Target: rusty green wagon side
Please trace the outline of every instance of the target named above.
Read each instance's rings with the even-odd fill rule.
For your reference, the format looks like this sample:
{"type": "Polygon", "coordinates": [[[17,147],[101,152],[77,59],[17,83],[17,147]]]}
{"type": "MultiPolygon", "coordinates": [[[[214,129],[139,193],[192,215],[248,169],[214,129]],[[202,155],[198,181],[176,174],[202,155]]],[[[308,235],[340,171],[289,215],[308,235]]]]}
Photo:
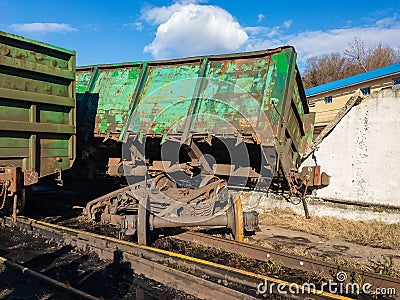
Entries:
{"type": "MultiPolygon", "coordinates": [[[[77,68],[77,96],[79,131],[83,139],[94,141],[97,147],[104,142],[112,140],[121,143],[129,139],[142,140],[145,136],[150,149],[146,154],[152,170],[157,170],[160,161],[157,146],[173,140],[197,149],[188,150],[192,158],[196,156],[193,152],[208,153],[217,156],[213,175],[223,176],[237,169],[236,175],[245,171],[253,180],[263,177],[261,163],[267,161],[277,169],[272,171],[275,178],[283,178],[290,183],[296,180],[296,173],[303,154],[311,142],[315,115],[310,112],[296,64],[296,54],[293,47],[287,46],[280,48],[253,52],[148,62],[139,62],[81,67],[77,68]],[[221,151],[212,149],[221,146],[217,140],[240,140],[246,143],[251,158],[250,167],[245,170],[240,170],[241,166],[232,166],[221,151]],[[246,102],[249,97],[255,101],[248,104],[246,109],[254,113],[249,126],[249,120],[239,113],[232,103],[246,102]],[[254,131],[272,130],[273,141],[261,141],[254,131]],[[204,120],[202,116],[212,114],[222,119],[221,123],[204,120]],[[264,147],[275,161],[267,157],[263,160],[257,152],[264,147]],[[261,115],[267,116],[269,128],[266,124],[261,115]],[[182,119],[187,120],[177,126],[182,119]],[[154,139],[149,144],[148,139],[154,139]]],[[[117,172],[118,166],[114,166],[109,173],[122,176],[117,172]]],[[[321,184],[316,175],[316,185],[321,184]]],[[[110,164],[119,160],[116,156],[110,164]]],[[[312,179],[309,185],[315,185],[312,179]]]]}
{"type": "Polygon", "coordinates": [[[61,171],[70,168],[75,158],[75,52],[0,31],[0,185],[2,193],[0,197],[0,206],[10,198],[18,198],[19,203],[23,201],[24,187],[34,184],[41,178],[61,171]]]}
{"type": "Polygon", "coordinates": [[[89,218],[118,226],[124,235],[137,235],[139,243],[147,244],[147,233],[159,228],[187,226],[222,226],[230,229],[237,241],[243,238],[243,230],[254,231],[258,225],[257,212],[243,212],[240,200],[227,197],[229,188],[242,189],[252,188],[263,189],[289,187],[291,195],[302,196],[309,186],[320,186],[323,182],[319,167],[308,168],[299,174],[298,167],[312,138],[314,114],[310,112],[296,64],[296,54],[294,48],[290,46],[254,52],[149,62],[139,62],[81,67],[77,69],[77,108],[79,151],[110,176],[119,177],[126,186],[91,201],[86,206],[86,212],[89,218]]]}

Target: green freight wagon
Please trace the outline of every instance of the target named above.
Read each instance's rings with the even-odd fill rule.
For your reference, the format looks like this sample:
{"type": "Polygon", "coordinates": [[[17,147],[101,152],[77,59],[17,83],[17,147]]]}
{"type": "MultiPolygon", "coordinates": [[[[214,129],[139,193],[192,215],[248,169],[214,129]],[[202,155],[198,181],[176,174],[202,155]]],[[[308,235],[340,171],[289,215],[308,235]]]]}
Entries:
{"type": "Polygon", "coordinates": [[[61,171],[70,168],[75,158],[75,52],[0,31],[0,193],[0,207],[4,209],[8,207],[14,207],[14,214],[17,207],[9,204],[14,201],[18,202],[20,210],[23,205],[25,187],[37,183],[40,178],[56,173],[61,174],[61,171]]]}
{"type": "Polygon", "coordinates": [[[93,166],[94,161],[111,176],[120,177],[127,186],[91,201],[85,206],[88,217],[118,226],[123,234],[130,235],[137,234],[139,243],[147,244],[147,232],[157,228],[187,226],[223,226],[231,229],[237,241],[242,239],[243,228],[253,232],[257,227],[258,221],[256,212],[242,212],[240,201],[227,197],[228,188],[243,189],[289,188],[291,194],[302,198],[305,209],[304,195],[308,187],[327,184],[327,177],[320,173],[319,166],[298,171],[302,157],[311,141],[315,114],[310,112],[296,64],[296,54],[293,47],[283,47],[275,49],[254,52],[149,62],[139,62],[81,67],[77,69],[77,95],[78,147],[87,159],[92,159],[88,165],[93,166]]]}
{"type": "MultiPolygon", "coordinates": [[[[296,179],[296,173],[301,161],[301,156],[310,144],[312,137],[315,114],[310,112],[299,73],[296,64],[296,54],[293,47],[288,46],[275,49],[253,52],[148,62],[138,62],[81,67],[77,69],[77,89],[78,133],[84,140],[92,145],[91,149],[103,149],[112,144],[110,140],[123,144],[132,139],[137,141],[146,138],[146,155],[142,153],[148,167],[155,172],[165,170],[165,165],[160,164],[160,147],[164,142],[178,141],[177,152],[181,145],[187,145],[188,158],[197,162],[200,156],[209,153],[216,160],[211,164],[203,160],[216,176],[247,174],[248,179],[261,180],[272,173],[276,179],[283,178],[292,185],[296,179]],[[242,142],[246,144],[250,159],[249,166],[234,166],[222,149],[229,148],[232,141],[236,145],[242,142]],[[204,118],[205,114],[216,116],[220,121],[204,118]],[[264,133],[268,136],[263,142],[258,134],[264,133]],[[262,168],[267,163],[270,167],[262,168]]],[[[120,161],[116,157],[108,162],[109,174],[120,176],[127,173],[128,163],[120,161]]],[[[168,161],[169,167],[178,161],[168,161]]],[[[135,169],[135,162],[131,161],[131,168],[135,169]]],[[[130,148],[139,146],[135,143],[130,148]]],[[[311,187],[315,182],[308,182],[311,187]]]]}

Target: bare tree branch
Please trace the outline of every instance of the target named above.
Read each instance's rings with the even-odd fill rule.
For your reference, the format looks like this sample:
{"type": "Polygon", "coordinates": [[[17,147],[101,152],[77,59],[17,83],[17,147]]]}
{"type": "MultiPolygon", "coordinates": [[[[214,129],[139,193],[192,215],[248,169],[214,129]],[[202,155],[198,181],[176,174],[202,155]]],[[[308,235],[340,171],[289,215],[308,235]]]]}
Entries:
{"type": "Polygon", "coordinates": [[[340,79],[389,65],[394,63],[400,61],[400,51],[397,51],[389,46],[385,46],[380,43],[374,46],[366,47],[364,42],[359,37],[355,37],[346,50],[342,54],[335,52],[309,58],[306,62],[303,80],[305,88],[309,88],[340,79]]]}

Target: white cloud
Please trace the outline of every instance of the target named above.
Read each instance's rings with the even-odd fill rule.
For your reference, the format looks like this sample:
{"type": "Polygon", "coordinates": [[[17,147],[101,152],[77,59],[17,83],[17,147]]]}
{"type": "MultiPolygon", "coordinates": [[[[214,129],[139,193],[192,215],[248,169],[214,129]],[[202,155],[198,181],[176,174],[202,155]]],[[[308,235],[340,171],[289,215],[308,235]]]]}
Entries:
{"type": "Polygon", "coordinates": [[[251,26],[247,27],[244,27],[244,30],[250,35],[265,35],[272,31],[271,30],[271,29],[267,27],[259,26],[251,26]]]}
{"type": "Polygon", "coordinates": [[[251,27],[244,27],[244,30],[251,36],[257,36],[258,39],[262,39],[271,38],[281,33],[280,26],[276,26],[271,28],[270,27],[258,26],[255,26],[251,27]]]}
{"type": "Polygon", "coordinates": [[[186,6],[186,4],[179,3],[175,3],[174,5],[168,6],[154,7],[150,9],[145,9],[142,13],[142,18],[146,21],[150,23],[158,25],[165,22],[176,12],[180,11],[183,6],[186,6]]]}
{"type": "Polygon", "coordinates": [[[396,26],[394,25],[398,24],[398,19],[399,19],[397,14],[394,15],[394,16],[381,19],[376,21],[376,25],[380,27],[396,26]]]}
{"type": "Polygon", "coordinates": [[[38,33],[61,32],[68,32],[77,31],[77,29],[72,27],[71,26],[67,24],[57,23],[27,23],[23,24],[14,24],[10,25],[10,29],[11,29],[17,32],[24,33],[38,33]]]}
{"type": "Polygon", "coordinates": [[[258,13],[257,20],[258,23],[262,21],[265,17],[264,15],[260,13],[259,15],[258,13]]]}
{"type": "Polygon", "coordinates": [[[157,59],[170,58],[176,56],[189,56],[213,53],[230,52],[237,50],[248,40],[248,36],[246,32],[230,13],[217,6],[192,4],[176,3],[170,6],[157,7],[149,9],[143,12],[143,19],[158,26],[155,39],[144,48],[144,52],[150,52],[157,59]]]}
{"type": "Polygon", "coordinates": [[[125,24],[123,24],[127,27],[138,31],[142,31],[143,27],[143,24],[140,22],[134,22],[125,24]]]}
{"type": "Polygon", "coordinates": [[[284,22],[283,25],[285,28],[290,28],[291,24],[292,24],[292,20],[288,20],[284,22]]]}
{"type": "Polygon", "coordinates": [[[248,34],[250,37],[250,45],[252,40],[255,38],[258,40],[270,39],[276,36],[283,35],[284,35],[284,29],[289,29],[292,23],[292,20],[286,20],[282,25],[282,26],[267,27],[263,26],[252,26],[244,27],[244,29],[248,34]]]}
{"type": "Polygon", "coordinates": [[[390,46],[396,49],[400,49],[400,40],[395,38],[400,36],[400,24],[385,27],[381,24],[393,24],[391,17],[389,23],[387,18],[377,22],[372,25],[363,27],[343,28],[334,29],[323,31],[307,31],[294,34],[285,34],[281,33],[267,38],[263,35],[254,31],[247,31],[250,35],[246,50],[250,51],[278,47],[284,45],[293,45],[298,53],[298,62],[300,66],[304,65],[307,58],[333,52],[343,52],[355,37],[359,37],[368,45],[375,45],[379,43],[390,46]]]}
{"type": "MultiPolygon", "coordinates": [[[[368,46],[380,43],[391,46],[396,49],[400,49],[400,40],[395,38],[400,36],[400,22],[397,14],[378,20],[369,20],[364,26],[354,27],[333,28],[328,30],[305,31],[292,34],[286,33],[292,24],[292,20],[287,20],[281,24],[273,27],[257,26],[242,27],[229,12],[217,6],[178,2],[168,6],[150,8],[143,12],[143,20],[154,25],[158,26],[156,35],[153,41],[144,48],[144,52],[149,52],[157,59],[162,58],[179,57],[215,53],[238,51],[250,51],[273,48],[285,45],[294,45],[298,54],[298,63],[301,68],[309,57],[322,55],[327,53],[344,51],[355,37],[360,37],[368,46]]],[[[265,18],[259,14],[258,19],[265,18]]]]}

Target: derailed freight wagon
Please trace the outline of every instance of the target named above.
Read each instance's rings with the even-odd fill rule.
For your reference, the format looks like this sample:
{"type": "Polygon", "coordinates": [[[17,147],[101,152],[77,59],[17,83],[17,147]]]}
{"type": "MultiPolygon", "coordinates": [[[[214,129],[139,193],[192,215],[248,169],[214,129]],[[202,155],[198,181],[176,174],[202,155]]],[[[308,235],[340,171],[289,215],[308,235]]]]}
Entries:
{"type": "Polygon", "coordinates": [[[61,175],[61,171],[70,168],[75,158],[75,52],[0,31],[0,208],[4,210],[13,208],[14,215],[23,208],[26,194],[25,190],[31,185],[37,183],[40,178],[56,173],[61,175]]]}
{"type": "MultiPolygon", "coordinates": [[[[222,206],[216,196],[227,186],[238,188],[268,188],[272,181],[287,184],[292,194],[297,196],[303,193],[305,187],[323,185],[319,167],[309,168],[299,175],[298,170],[302,155],[310,144],[313,132],[314,114],[310,112],[296,64],[296,54],[294,48],[289,46],[275,49],[255,52],[160,61],[78,67],[77,75],[78,134],[85,143],[84,152],[96,157],[107,157],[107,173],[111,176],[126,177],[130,186],[95,200],[88,204],[87,212],[93,219],[99,214],[103,220],[119,225],[124,233],[129,234],[136,232],[140,223],[138,197],[147,199],[145,205],[150,208],[150,217],[144,217],[144,221],[150,228],[175,226],[179,224],[228,225],[230,216],[221,217],[222,206]],[[155,193],[136,195],[131,191],[147,185],[154,189],[155,193]],[[218,215],[221,220],[212,222],[203,218],[218,215]],[[146,178],[145,183],[135,183],[137,177],[146,178]]],[[[244,213],[244,224],[255,224],[254,214],[244,213]]]]}

